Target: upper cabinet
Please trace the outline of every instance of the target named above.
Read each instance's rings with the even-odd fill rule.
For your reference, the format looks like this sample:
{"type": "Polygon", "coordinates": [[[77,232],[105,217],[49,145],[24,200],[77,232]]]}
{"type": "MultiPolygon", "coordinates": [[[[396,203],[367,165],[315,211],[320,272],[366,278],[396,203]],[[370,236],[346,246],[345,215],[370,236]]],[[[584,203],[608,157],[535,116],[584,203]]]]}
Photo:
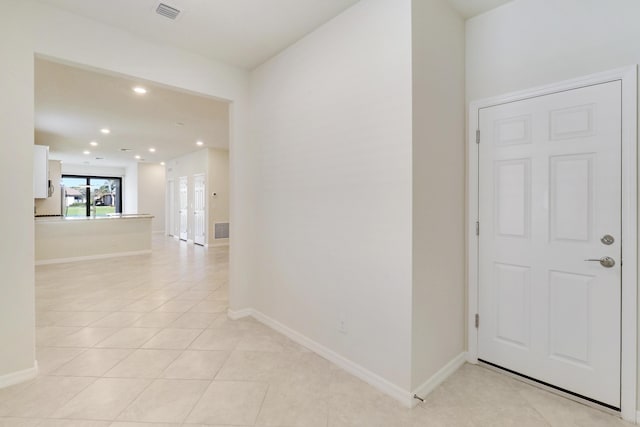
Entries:
{"type": "Polygon", "coordinates": [[[49,197],[49,167],[48,160],[49,148],[48,146],[34,145],[34,164],[33,171],[34,177],[33,182],[34,198],[40,199],[49,197]]]}

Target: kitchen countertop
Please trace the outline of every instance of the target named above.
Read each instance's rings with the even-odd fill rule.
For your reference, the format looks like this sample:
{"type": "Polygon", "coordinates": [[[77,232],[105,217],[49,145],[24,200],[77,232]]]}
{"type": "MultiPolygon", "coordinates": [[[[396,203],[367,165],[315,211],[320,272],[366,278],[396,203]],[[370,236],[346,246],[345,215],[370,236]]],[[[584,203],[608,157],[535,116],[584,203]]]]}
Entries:
{"type": "Polygon", "coordinates": [[[116,215],[103,216],[91,217],[38,217],[34,218],[36,222],[70,222],[89,221],[100,220],[98,221],[111,220],[116,220],[139,219],[151,219],[155,216],[148,214],[118,214],[116,215]]]}

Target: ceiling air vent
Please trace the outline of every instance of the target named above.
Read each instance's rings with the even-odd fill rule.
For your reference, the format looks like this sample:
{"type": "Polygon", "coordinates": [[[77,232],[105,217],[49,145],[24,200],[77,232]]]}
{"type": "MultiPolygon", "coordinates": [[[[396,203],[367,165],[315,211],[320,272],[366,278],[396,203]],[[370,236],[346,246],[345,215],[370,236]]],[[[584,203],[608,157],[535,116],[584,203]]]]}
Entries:
{"type": "Polygon", "coordinates": [[[178,17],[181,12],[179,9],[175,8],[163,3],[159,3],[156,9],[156,13],[170,19],[174,20],[178,17]]]}

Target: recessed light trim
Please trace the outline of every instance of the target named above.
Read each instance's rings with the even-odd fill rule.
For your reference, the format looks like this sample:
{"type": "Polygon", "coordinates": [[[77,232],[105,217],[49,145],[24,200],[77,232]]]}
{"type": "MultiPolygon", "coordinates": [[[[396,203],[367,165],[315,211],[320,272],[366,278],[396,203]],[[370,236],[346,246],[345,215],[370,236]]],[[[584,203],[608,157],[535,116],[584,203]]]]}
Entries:
{"type": "Polygon", "coordinates": [[[100,131],[101,133],[106,134],[110,134],[111,130],[110,132],[110,129],[106,128],[102,128],[100,131]]]}
{"type": "Polygon", "coordinates": [[[165,164],[165,162],[163,161],[159,163],[161,164],[160,165],[164,166],[165,164]]]}
{"type": "Polygon", "coordinates": [[[98,142],[94,141],[92,141],[89,143],[91,146],[95,146],[94,147],[99,145],[98,142]]]}
{"type": "Polygon", "coordinates": [[[199,140],[197,142],[196,140],[196,145],[200,146],[204,145],[204,142],[199,140]]]}
{"type": "Polygon", "coordinates": [[[147,150],[152,153],[156,152],[156,149],[152,147],[147,150]]]}
{"type": "Polygon", "coordinates": [[[135,155],[134,158],[139,160],[140,158],[141,160],[141,156],[139,155],[135,155]]]}
{"type": "Polygon", "coordinates": [[[90,151],[86,150],[84,151],[83,152],[84,155],[89,155],[90,153],[90,151]]]}
{"type": "Polygon", "coordinates": [[[145,94],[147,93],[147,89],[143,87],[139,86],[137,86],[133,88],[133,91],[138,94],[145,94]]]}

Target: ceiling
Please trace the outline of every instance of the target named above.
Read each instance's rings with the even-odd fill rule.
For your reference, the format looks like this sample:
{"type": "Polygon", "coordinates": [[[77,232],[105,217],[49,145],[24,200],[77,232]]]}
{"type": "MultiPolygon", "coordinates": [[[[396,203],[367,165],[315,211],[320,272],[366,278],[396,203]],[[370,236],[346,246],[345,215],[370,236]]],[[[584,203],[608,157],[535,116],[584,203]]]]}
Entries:
{"type": "MultiPolygon", "coordinates": [[[[36,143],[50,146],[53,159],[63,160],[68,163],[107,166],[122,166],[137,161],[134,156],[139,154],[147,162],[158,162],[175,158],[198,149],[194,142],[201,139],[207,147],[228,148],[228,104],[219,101],[181,92],[154,84],[36,59],[36,143]],[[131,88],[140,84],[150,91],[145,95],[136,95],[131,88]],[[100,133],[102,127],[109,127],[112,132],[108,136],[100,133]],[[98,147],[89,146],[90,141],[98,141],[98,147]],[[149,152],[149,148],[156,148],[154,153],[149,152]],[[122,148],[132,149],[123,153],[122,148]]],[[[38,0],[109,25],[121,28],[146,39],[191,51],[213,59],[248,69],[254,68],[360,0],[161,0],[182,11],[177,20],[172,21],[155,13],[159,0],[38,0]]],[[[467,19],[501,5],[511,0],[447,0],[467,19]]]]}
{"type": "Polygon", "coordinates": [[[139,161],[157,163],[178,157],[201,148],[195,141],[203,141],[203,147],[228,148],[229,133],[228,128],[229,116],[227,103],[213,99],[182,92],[146,82],[68,66],[36,58],[35,65],[35,143],[50,146],[51,158],[72,164],[87,164],[97,166],[123,166],[139,161]],[[136,94],[132,89],[136,86],[142,86],[149,91],[143,95],[136,94]],[[105,127],[111,130],[110,134],[104,135],[99,131],[105,127]],[[97,142],[98,146],[90,146],[91,141],[97,142]],[[134,159],[137,154],[144,160],[134,159]],[[132,151],[123,152],[122,147],[132,151]],[[91,154],[82,154],[86,149],[91,154]]]}
{"type": "MultiPolygon", "coordinates": [[[[216,60],[248,69],[254,68],[359,1],[355,0],[161,0],[165,3],[182,11],[177,20],[173,21],[154,13],[160,0],[39,0],[94,20],[124,29],[143,38],[191,51],[216,60]]],[[[511,0],[448,0],[464,17],[468,18],[506,3],[511,0]]]]}
{"type": "Polygon", "coordinates": [[[183,11],[175,22],[154,13],[159,0],[40,0],[72,12],[128,31],[149,40],[185,49],[222,62],[249,69],[255,67],[312,31],[359,0],[161,0],[167,4],[183,11]]]}

